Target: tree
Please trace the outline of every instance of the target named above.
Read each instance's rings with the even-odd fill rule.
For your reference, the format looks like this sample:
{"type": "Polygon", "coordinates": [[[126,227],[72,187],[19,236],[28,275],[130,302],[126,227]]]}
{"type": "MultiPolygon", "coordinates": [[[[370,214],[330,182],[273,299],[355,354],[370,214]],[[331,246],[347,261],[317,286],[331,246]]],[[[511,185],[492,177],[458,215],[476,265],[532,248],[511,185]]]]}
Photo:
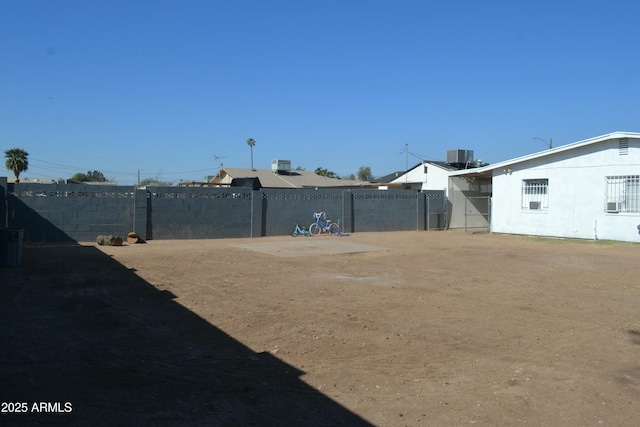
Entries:
{"type": "Polygon", "coordinates": [[[253,147],[255,146],[256,142],[253,138],[248,138],[246,142],[250,147],[251,153],[251,167],[252,171],[254,169],[253,160],[253,147]]]}
{"type": "Polygon", "coordinates": [[[102,172],[94,170],[95,171],[89,172],[87,174],[88,179],[89,178],[91,182],[105,182],[109,181],[107,179],[102,172]]]}
{"type": "Polygon", "coordinates": [[[18,148],[14,148],[5,151],[5,156],[6,160],[5,164],[7,169],[12,171],[16,177],[15,182],[19,182],[19,177],[20,173],[25,172],[28,168],[28,158],[29,154],[25,150],[18,148]]]}
{"type": "Polygon", "coordinates": [[[371,168],[369,167],[363,166],[358,169],[357,176],[359,181],[372,181],[374,180],[374,176],[372,175],[371,168]]]}
{"type": "Polygon", "coordinates": [[[323,168],[319,167],[315,169],[315,173],[318,175],[323,176],[330,178],[340,179],[340,177],[336,173],[325,168],[323,168]]]}
{"type": "Polygon", "coordinates": [[[154,177],[146,178],[141,181],[140,183],[140,187],[151,186],[172,186],[173,184],[174,183],[164,181],[163,182],[158,174],[154,177]]]}
{"type": "Polygon", "coordinates": [[[82,173],[76,173],[69,179],[73,181],[86,182],[107,182],[107,179],[102,172],[96,170],[92,171],[88,171],[86,174],[82,173]]]}

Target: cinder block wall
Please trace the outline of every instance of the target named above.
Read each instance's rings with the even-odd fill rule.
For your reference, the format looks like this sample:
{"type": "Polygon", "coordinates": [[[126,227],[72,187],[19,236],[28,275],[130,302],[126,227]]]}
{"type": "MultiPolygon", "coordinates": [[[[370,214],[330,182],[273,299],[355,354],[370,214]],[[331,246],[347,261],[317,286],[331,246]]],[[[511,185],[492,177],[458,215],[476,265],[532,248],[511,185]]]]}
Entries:
{"type": "Polygon", "coordinates": [[[106,185],[40,184],[8,184],[8,227],[24,229],[24,240],[32,242],[95,241],[98,235],[103,234],[124,235],[131,230],[134,205],[133,187],[106,185]]]}
{"type": "Polygon", "coordinates": [[[342,232],[410,230],[445,227],[446,207],[444,192],[419,193],[411,191],[352,190],[330,189],[273,189],[174,187],[151,187],[136,190],[130,186],[43,184],[7,184],[0,179],[0,222],[5,211],[9,228],[25,228],[24,240],[32,242],[77,241],[94,241],[99,234],[119,235],[124,238],[132,230],[145,240],[166,239],[238,238],[283,235],[289,234],[296,222],[306,228],[314,221],[313,213],[324,211],[329,219],[340,223],[342,232]]]}
{"type": "Polygon", "coordinates": [[[190,239],[244,237],[251,237],[252,221],[251,210],[253,194],[251,189],[245,188],[215,188],[181,187],[147,187],[147,225],[145,229],[145,239],[190,239]]]}
{"type": "Polygon", "coordinates": [[[353,198],[353,208],[354,230],[361,231],[392,231],[415,230],[419,228],[418,219],[418,215],[419,203],[421,198],[419,193],[411,191],[354,191],[353,198]]]}
{"type": "Polygon", "coordinates": [[[314,213],[325,212],[327,218],[335,222],[342,221],[342,190],[337,189],[263,189],[261,193],[264,201],[264,221],[263,236],[289,234],[297,222],[302,227],[309,227],[311,223],[315,221],[314,213]]]}

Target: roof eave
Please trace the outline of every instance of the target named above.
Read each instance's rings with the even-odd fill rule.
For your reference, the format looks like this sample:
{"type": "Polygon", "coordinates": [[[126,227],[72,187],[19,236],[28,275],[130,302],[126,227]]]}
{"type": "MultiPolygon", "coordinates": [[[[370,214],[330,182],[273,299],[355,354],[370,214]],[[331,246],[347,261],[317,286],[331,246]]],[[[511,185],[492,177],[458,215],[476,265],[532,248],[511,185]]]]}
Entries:
{"type": "Polygon", "coordinates": [[[547,156],[558,153],[593,144],[607,140],[617,138],[640,138],[640,133],[630,132],[622,132],[618,131],[588,139],[579,141],[543,151],[500,162],[482,167],[451,172],[449,176],[460,176],[477,174],[481,174],[501,168],[547,156]]]}

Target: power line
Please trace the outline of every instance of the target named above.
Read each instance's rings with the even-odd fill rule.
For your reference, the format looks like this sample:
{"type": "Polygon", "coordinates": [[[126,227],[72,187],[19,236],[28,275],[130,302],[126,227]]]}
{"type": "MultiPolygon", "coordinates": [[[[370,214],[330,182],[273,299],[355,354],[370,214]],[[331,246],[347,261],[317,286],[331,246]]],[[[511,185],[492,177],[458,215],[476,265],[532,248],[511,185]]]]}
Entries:
{"type": "MultiPolygon", "coordinates": [[[[30,160],[34,160],[38,162],[56,166],[60,168],[76,171],[81,170],[91,170],[92,168],[72,166],[66,165],[30,158],[30,160]]],[[[193,173],[199,172],[203,172],[215,170],[214,166],[209,168],[194,170],[183,171],[169,172],[159,172],[163,175],[175,175],[193,173]]],[[[124,175],[130,175],[134,176],[137,175],[137,172],[113,171],[109,170],[100,170],[104,173],[124,175]]],[[[45,169],[47,168],[39,167],[45,169]]]]}

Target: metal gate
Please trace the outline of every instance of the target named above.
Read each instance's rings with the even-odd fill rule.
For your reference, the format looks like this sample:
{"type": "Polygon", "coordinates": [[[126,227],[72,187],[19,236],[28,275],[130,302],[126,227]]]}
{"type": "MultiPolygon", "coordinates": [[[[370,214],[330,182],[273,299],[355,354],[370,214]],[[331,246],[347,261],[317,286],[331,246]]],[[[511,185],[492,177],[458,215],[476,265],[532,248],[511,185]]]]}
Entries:
{"type": "Polygon", "coordinates": [[[441,195],[436,192],[431,192],[426,195],[426,205],[425,214],[426,216],[424,229],[429,230],[443,230],[448,228],[447,217],[448,219],[447,204],[447,200],[443,191],[441,195]]]}
{"type": "Polygon", "coordinates": [[[464,228],[466,232],[491,232],[491,196],[476,196],[474,197],[465,197],[464,214],[464,228]]]}

